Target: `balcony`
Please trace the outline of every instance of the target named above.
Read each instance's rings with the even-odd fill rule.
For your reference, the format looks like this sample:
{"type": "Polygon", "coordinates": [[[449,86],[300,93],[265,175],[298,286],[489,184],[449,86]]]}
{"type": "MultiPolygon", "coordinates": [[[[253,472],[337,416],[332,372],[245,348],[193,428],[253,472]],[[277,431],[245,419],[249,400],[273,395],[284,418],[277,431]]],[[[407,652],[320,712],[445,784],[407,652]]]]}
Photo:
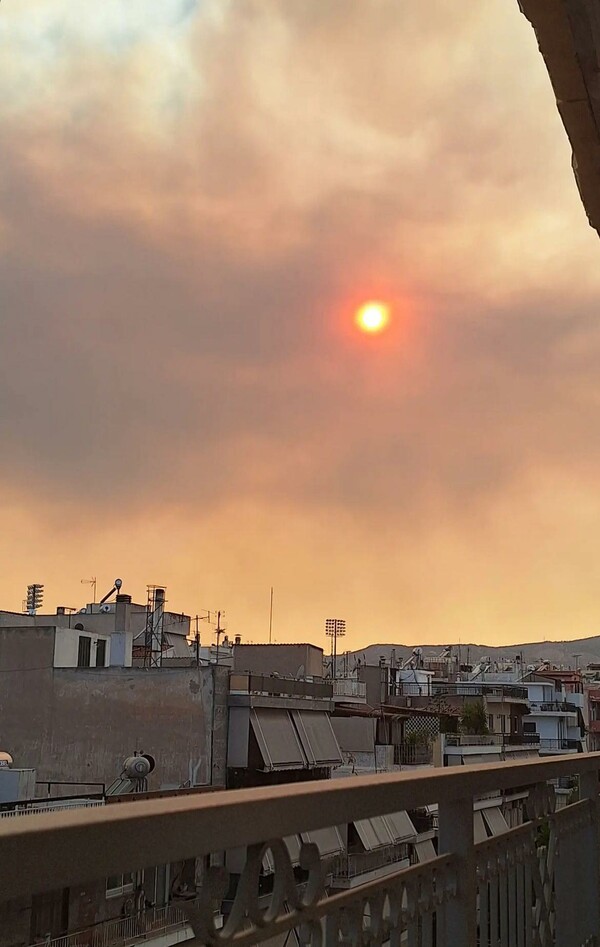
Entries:
{"type": "Polygon", "coordinates": [[[333,699],[339,702],[346,703],[366,703],[366,684],[362,682],[352,679],[342,679],[333,680],[333,699]]]}
{"type": "Polygon", "coordinates": [[[303,680],[294,678],[283,678],[275,676],[245,673],[231,673],[230,678],[230,694],[261,695],[278,697],[307,698],[315,700],[331,700],[333,695],[332,682],[303,680]]]}
{"type": "Polygon", "coordinates": [[[402,743],[394,746],[394,764],[404,766],[420,766],[431,765],[433,761],[433,746],[431,742],[426,742],[422,743],[402,743]]]}
{"type": "Polygon", "coordinates": [[[334,887],[346,887],[368,875],[375,873],[381,874],[386,871],[397,870],[400,866],[409,867],[409,853],[407,844],[400,844],[391,846],[385,846],[375,851],[355,853],[350,853],[338,856],[331,868],[334,887]]]}
{"type": "Polygon", "coordinates": [[[539,745],[540,753],[547,752],[565,753],[566,752],[578,752],[581,747],[581,741],[574,739],[554,739],[540,738],[539,745]]]}
{"type": "Polygon", "coordinates": [[[538,734],[525,735],[521,734],[512,734],[491,733],[482,735],[460,734],[445,734],[444,738],[447,746],[517,746],[537,742],[535,739],[530,740],[525,738],[528,736],[534,737],[538,734]]]}
{"type": "Polygon", "coordinates": [[[580,945],[598,943],[600,937],[598,797],[600,753],[547,759],[303,783],[140,802],[3,820],[0,824],[0,888],[2,900],[20,906],[34,894],[78,885],[91,880],[245,847],[246,853],[241,875],[229,876],[223,866],[208,868],[194,900],[178,904],[194,934],[189,944],[246,947],[296,931],[297,943],[304,945],[372,945],[409,943],[422,947],[462,945],[580,945]],[[327,887],[331,862],[318,831],[401,810],[426,809],[437,802],[439,813],[438,855],[406,868],[401,861],[360,885],[336,892],[327,887]],[[474,802],[485,793],[509,794],[512,789],[524,797],[523,825],[474,840],[474,802]],[[556,812],[554,787],[548,781],[578,776],[579,799],[556,812]],[[267,892],[262,884],[262,865],[268,851],[273,864],[272,886],[267,892]],[[233,900],[222,930],[215,917],[215,903],[227,903],[233,892],[233,900]],[[300,836],[304,839],[298,852],[292,851],[283,840],[300,836]]]}
{"type": "Polygon", "coordinates": [[[35,942],[31,947],[128,947],[132,944],[139,943],[173,944],[191,940],[193,932],[186,914],[177,904],[166,907],[147,911],[140,915],[116,919],[81,931],[77,931],[57,938],[35,942]]]}
{"type": "Polygon", "coordinates": [[[432,686],[432,696],[446,696],[483,697],[489,700],[528,702],[528,692],[526,687],[493,683],[479,682],[472,683],[467,681],[453,683],[433,681],[432,686]]]}
{"type": "Polygon", "coordinates": [[[546,713],[555,715],[570,714],[577,714],[578,707],[572,703],[564,701],[536,702],[533,701],[530,703],[531,713],[535,714],[540,713],[546,713]]]}

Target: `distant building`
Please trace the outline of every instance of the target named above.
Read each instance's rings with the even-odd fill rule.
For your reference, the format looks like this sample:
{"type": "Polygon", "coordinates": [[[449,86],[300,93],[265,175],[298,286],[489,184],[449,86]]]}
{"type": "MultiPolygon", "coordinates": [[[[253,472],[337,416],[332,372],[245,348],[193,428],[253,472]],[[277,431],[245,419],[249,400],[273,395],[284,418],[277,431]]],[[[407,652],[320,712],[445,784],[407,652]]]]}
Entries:
{"type": "Polygon", "coordinates": [[[238,672],[244,672],[274,674],[300,679],[321,679],[323,675],[323,649],[308,643],[276,644],[236,644],[233,649],[233,671],[238,672]]]}

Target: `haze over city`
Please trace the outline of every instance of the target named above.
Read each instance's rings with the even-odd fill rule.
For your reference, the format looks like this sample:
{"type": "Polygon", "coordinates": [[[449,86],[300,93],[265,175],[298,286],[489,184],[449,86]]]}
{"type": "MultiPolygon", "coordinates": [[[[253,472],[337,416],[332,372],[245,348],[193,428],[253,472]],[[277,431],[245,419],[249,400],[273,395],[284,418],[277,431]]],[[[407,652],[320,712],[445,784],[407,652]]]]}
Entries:
{"type": "Polygon", "coordinates": [[[107,0],[73,9],[68,0],[20,0],[0,8],[0,426],[1,606],[20,610],[27,583],[44,582],[47,606],[84,604],[90,592],[79,580],[97,575],[99,590],[122,575],[125,591],[144,602],[146,583],[163,583],[176,610],[224,609],[230,630],[248,640],[267,640],[270,586],[275,587],[274,640],[323,642],[324,617],[345,617],[350,649],[376,642],[510,642],[593,635],[598,631],[600,563],[599,435],[600,279],[597,235],[588,226],[570,167],[570,149],[536,40],[515,3],[445,0],[400,4],[396,0],[288,3],[211,0],[107,0]],[[362,332],[358,310],[368,302],[386,306],[381,332],[362,332]]]}

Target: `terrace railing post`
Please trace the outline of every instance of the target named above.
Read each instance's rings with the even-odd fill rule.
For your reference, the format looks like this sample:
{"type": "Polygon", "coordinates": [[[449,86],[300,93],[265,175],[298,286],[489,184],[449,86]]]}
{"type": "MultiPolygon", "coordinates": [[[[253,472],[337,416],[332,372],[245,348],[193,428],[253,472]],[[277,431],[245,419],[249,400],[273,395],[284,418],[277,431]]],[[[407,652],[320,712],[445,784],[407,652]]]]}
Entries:
{"type": "Polygon", "coordinates": [[[589,800],[592,808],[592,822],[591,831],[586,833],[585,842],[581,855],[585,866],[585,876],[588,880],[588,890],[589,896],[586,900],[586,912],[589,918],[590,928],[597,942],[600,943],[600,906],[598,896],[600,889],[600,817],[599,772],[593,770],[580,775],[579,779],[580,795],[580,800],[589,800]]]}
{"type": "Polygon", "coordinates": [[[458,857],[457,880],[457,896],[446,906],[443,944],[475,947],[477,940],[477,885],[474,835],[473,797],[469,796],[459,800],[439,800],[439,854],[453,854],[458,857]]]}

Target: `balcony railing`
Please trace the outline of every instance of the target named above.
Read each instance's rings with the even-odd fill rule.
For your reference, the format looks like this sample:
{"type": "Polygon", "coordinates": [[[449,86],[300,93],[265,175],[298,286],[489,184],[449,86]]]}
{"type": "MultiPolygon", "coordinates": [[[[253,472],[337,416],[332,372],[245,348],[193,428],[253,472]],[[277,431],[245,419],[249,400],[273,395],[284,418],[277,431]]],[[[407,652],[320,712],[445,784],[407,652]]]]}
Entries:
{"type": "Polygon", "coordinates": [[[355,853],[349,853],[341,855],[334,861],[331,869],[334,879],[349,880],[398,863],[409,860],[409,849],[407,844],[401,844],[390,846],[385,846],[375,851],[355,853]]]}
{"type": "Polygon", "coordinates": [[[267,675],[244,673],[231,673],[230,678],[230,693],[261,694],[272,696],[284,696],[328,700],[332,699],[333,691],[332,682],[318,681],[310,681],[293,678],[285,678],[267,675]]]}
{"type": "Polygon", "coordinates": [[[47,801],[49,802],[31,800],[24,803],[17,803],[10,807],[7,807],[0,810],[0,819],[11,818],[68,810],[84,808],[96,808],[105,805],[104,800],[99,800],[79,799],[68,801],[47,801]]]}
{"type": "Polygon", "coordinates": [[[394,745],[394,764],[399,765],[406,765],[421,766],[431,764],[433,759],[433,747],[431,742],[425,743],[405,743],[394,745]]]}
{"type": "MultiPolygon", "coordinates": [[[[573,739],[561,739],[539,738],[537,743],[541,752],[545,751],[560,752],[576,751],[580,749],[581,745],[580,741],[573,739]]],[[[529,737],[535,735],[526,735],[529,737]]]]}
{"type": "Polygon", "coordinates": [[[366,699],[366,683],[351,679],[345,679],[341,678],[333,681],[333,694],[334,698],[344,698],[363,701],[363,703],[366,699]]]}
{"type": "Polygon", "coordinates": [[[190,930],[190,940],[193,935],[188,917],[179,906],[171,905],[166,907],[145,912],[141,915],[115,919],[89,928],[49,940],[34,941],[33,947],[123,947],[137,941],[142,941],[160,937],[172,932],[190,930]]]}
{"type": "Polygon", "coordinates": [[[461,682],[451,683],[433,681],[432,686],[432,695],[437,696],[452,696],[483,697],[497,699],[528,701],[528,688],[512,685],[503,685],[495,683],[477,682],[461,682]]]}
{"type": "Polygon", "coordinates": [[[578,708],[575,704],[565,701],[537,702],[533,701],[530,703],[531,713],[551,713],[555,714],[560,713],[577,713],[578,708]]]}
{"type": "Polygon", "coordinates": [[[600,940],[599,795],[600,753],[566,757],[321,781],[114,805],[96,809],[44,814],[35,818],[7,819],[0,824],[0,898],[26,902],[35,893],[77,886],[87,881],[234,849],[247,848],[242,875],[229,877],[223,867],[208,868],[196,902],[182,905],[195,936],[190,944],[217,947],[248,947],[295,930],[301,945],[357,945],[375,947],[388,941],[426,947],[535,945],[581,947],[600,940]],[[426,807],[438,803],[439,814],[438,856],[412,866],[384,872],[367,882],[336,893],[325,888],[331,850],[323,848],[324,829],[403,810],[426,807]],[[474,803],[478,797],[495,791],[507,796],[510,790],[526,793],[523,824],[474,843],[474,803]],[[555,793],[548,780],[578,775],[579,800],[555,812],[555,793]],[[261,885],[261,865],[268,849],[274,864],[272,891],[266,895],[261,885]],[[216,925],[214,906],[229,897],[234,884],[234,901],[222,930],[216,925]]]}

